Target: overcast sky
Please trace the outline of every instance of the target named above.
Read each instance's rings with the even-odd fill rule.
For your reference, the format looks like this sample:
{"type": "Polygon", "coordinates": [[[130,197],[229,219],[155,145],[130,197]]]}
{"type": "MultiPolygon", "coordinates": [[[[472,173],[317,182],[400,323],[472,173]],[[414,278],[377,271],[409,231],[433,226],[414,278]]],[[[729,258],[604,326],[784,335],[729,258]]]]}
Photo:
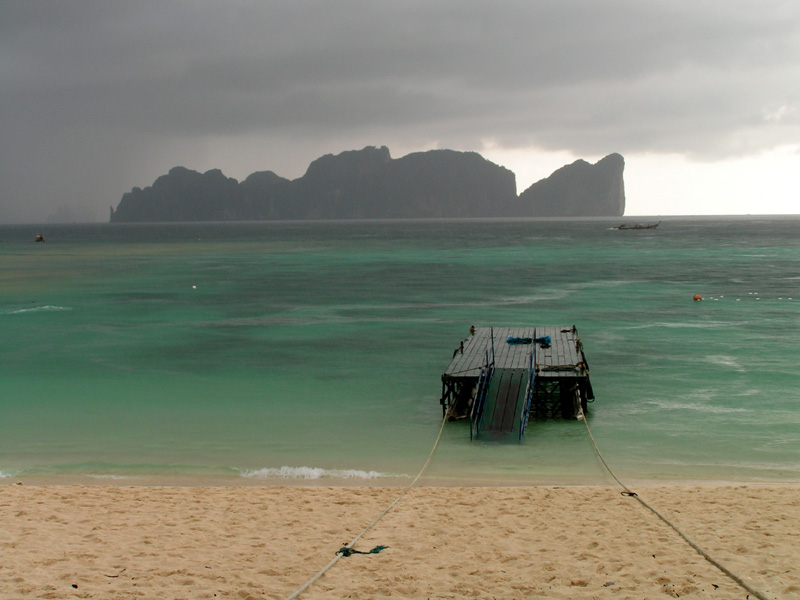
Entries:
{"type": "Polygon", "coordinates": [[[385,144],[394,157],[437,147],[476,152],[516,172],[519,191],[579,157],[594,162],[614,151],[626,157],[627,215],[800,213],[800,3],[795,0],[599,0],[317,1],[72,1],[2,0],[0,7],[0,223],[105,220],[124,192],[149,185],[176,164],[200,171],[216,168],[240,180],[253,171],[270,170],[291,179],[301,176],[310,162],[321,155],[385,144]]]}

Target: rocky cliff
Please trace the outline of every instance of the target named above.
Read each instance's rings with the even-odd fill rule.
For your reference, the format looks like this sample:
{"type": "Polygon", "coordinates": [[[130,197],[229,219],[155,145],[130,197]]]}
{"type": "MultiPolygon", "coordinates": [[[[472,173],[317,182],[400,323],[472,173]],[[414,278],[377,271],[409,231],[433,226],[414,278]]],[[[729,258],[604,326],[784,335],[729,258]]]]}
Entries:
{"type": "Polygon", "coordinates": [[[177,166],[144,189],[136,188],[124,195],[116,209],[111,209],[111,222],[206,221],[305,219],[501,217],[518,216],[620,216],[624,213],[623,159],[614,153],[594,165],[579,161],[556,171],[552,176],[535,184],[517,197],[514,173],[474,153],[438,150],[410,154],[399,159],[392,159],[387,147],[368,147],[361,150],[323,156],[311,163],[303,177],[290,181],[270,171],[253,173],[240,183],[216,170],[201,173],[177,166]]]}
{"type": "Polygon", "coordinates": [[[624,161],[622,156],[616,153],[607,156],[593,165],[583,160],[579,160],[557,170],[550,176],[537,182],[520,194],[520,202],[524,211],[532,216],[555,216],[578,217],[601,216],[623,216],[625,208],[625,199],[623,175],[624,161]]]}

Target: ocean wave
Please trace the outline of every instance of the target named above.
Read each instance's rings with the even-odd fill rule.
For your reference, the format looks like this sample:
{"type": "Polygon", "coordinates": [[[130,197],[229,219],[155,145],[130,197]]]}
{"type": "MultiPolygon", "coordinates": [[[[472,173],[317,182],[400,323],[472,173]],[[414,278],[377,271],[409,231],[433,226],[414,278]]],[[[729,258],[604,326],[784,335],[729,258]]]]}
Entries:
{"type": "Polygon", "coordinates": [[[652,464],[682,467],[698,467],[720,469],[744,469],[760,473],[780,471],[790,473],[800,473],[800,465],[789,463],[761,461],[749,461],[745,460],[739,461],[721,459],[716,461],[699,459],[695,460],[679,459],[672,459],[661,457],[652,459],[652,464]]]}
{"type": "Polygon", "coordinates": [[[663,410],[688,411],[695,411],[713,414],[746,413],[751,412],[749,408],[725,406],[706,404],[701,401],[692,402],[690,401],[658,400],[651,400],[645,403],[663,410]]]}
{"type": "Polygon", "coordinates": [[[0,311],[0,314],[20,314],[41,312],[45,312],[68,311],[72,308],[67,307],[48,305],[43,306],[19,309],[12,310],[8,310],[0,311]]]}
{"type": "Polygon", "coordinates": [[[742,397],[753,396],[762,394],[762,390],[755,388],[748,388],[750,389],[745,389],[731,395],[742,397]]]}
{"type": "Polygon", "coordinates": [[[339,479],[353,479],[368,480],[392,477],[398,477],[398,475],[394,475],[382,473],[375,471],[367,471],[351,469],[328,469],[312,467],[295,467],[283,466],[279,468],[265,468],[254,470],[245,470],[241,471],[241,476],[246,478],[267,479],[271,478],[300,479],[313,480],[326,478],[339,479]]]}
{"type": "Polygon", "coordinates": [[[734,357],[727,355],[709,355],[704,359],[708,362],[717,366],[728,367],[739,372],[747,372],[734,357]]]}
{"type": "Polygon", "coordinates": [[[619,327],[619,329],[630,330],[659,328],[674,329],[713,329],[729,327],[735,323],[731,321],[722,321],[694,322],[666,322],[654,321],[652,322],[619,327]]]}

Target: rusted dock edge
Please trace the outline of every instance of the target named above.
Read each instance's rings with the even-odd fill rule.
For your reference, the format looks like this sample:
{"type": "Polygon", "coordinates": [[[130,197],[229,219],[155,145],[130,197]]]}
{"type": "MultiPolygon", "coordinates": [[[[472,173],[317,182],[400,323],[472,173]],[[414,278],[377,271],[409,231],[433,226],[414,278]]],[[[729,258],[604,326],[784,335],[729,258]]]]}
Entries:
{"type": "Polygon", "coordinates": [[[524,434],[529,418],[542,419],[556,417],[575,419],[583,412],[588,412],[588,405],[594,398],[589,376],[589,368],[576,327],[493,327],[471,328],[469,336],[461,342],[454,352],[452,361],[442,376],[442,395],[440,401],[444,415],[453,420],[470,418],[472,438],[484,431],[509,434],[516,431],[520,440],[524,434]]]}

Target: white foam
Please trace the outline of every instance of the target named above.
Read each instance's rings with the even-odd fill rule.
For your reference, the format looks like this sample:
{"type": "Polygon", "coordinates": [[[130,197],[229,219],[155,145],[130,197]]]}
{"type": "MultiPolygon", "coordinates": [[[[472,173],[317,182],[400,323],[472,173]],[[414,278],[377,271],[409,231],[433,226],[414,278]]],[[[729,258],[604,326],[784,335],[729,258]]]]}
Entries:
{"type": "Polygon", "coordinates": [[[732,322],[724,321],[711,321],[702,323],[694,322],[653,322],[636,325],[632,325],[625,327],[621,327],[620,329],[634,330],[643,329],[661,328],[670,329],[716,329],[730,326],[732,322]]]}
{"type": "Polygon", "coordinates": [[[663,410],[690,411],[695,411],[712,414],[746,413],[751,412],[749,408],[723,406],[707,404],[700,401],[696,402],[688,401],[662,400],[651,400],[647,403],[663,410]]]}
{"type": "Polygon", "coordinates": [[[344,479],[362,479],[366,480],[383,478],[394,476],[374,471],[367,471],[351,469],[347,470],[335,469],[327,469],[312,467],[295,467],[283,466],[279,468],[264,468],[256,470],[245,470],[240,473],[242,477],[262,479],[274,478],[297,479],[304,479],[313,480],[325,478],[344,479]]]}
{"type": "Polygon", "coordinates": [[[35,312],[65,311],[72,310],[67,307],[48,305],[36,307],[5,311],[6,314],[21,314],[35,312]]]}
{"type": "Polygon", "coordinates": [[[705,360],[717,366],[728,367],[740,372],[745,372],[745,370],[734,357],[727,355],[708,355],[705,360]]]}

